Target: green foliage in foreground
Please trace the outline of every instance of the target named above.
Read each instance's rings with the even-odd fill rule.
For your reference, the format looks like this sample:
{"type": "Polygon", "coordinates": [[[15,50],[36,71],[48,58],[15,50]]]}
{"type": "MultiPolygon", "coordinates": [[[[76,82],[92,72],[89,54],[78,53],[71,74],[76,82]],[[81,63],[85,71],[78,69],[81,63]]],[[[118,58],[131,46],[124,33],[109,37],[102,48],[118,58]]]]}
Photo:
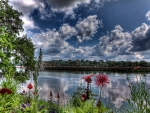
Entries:
{"type": "Polygon", "coordinates": [[[5,80],[3,80],[2,84],[0,86],[9,88],[10,90],[11,88],[12,93],[10,94],[3,94],[5,95],[0,94],[0,113],[10,113],[8,112],[13,111],[20,106],[20,103],[22,99],[20,94],[16,93],[18,89],[19,89],[18,84],[15,80],[10,78],[10,77],[7,76],[5,80]]]}
{"type": "Polygon", "coordinates": [[[140,79],[139,81],[137,77],[137,81],[138,82],[134,83],[128,78],[127,78],[129,85],[129,86],[131,93],[130,98],[125,98],[123,97],[127,103],[127,105],[122,107],[122,113],[150,113],[150,88],[147,88],[146,85],[146,77],[144,74],[144,80],[145,78],[144,82],[141,78],[141,75],[138,75],[140,76],[136,76],[140,78],[140,79]]]}
{"type": "Polygon", "coordinates": [[[93,105],[94,103],[94,101],[89,101],[91,100],[85,102],[81,102],[81,106],[79,107],[66,107],[59,109],[61,110],[60,113],[108,113],[110,110],[106,108],[102,105],[101,108],[97,107],[93,105]]]}

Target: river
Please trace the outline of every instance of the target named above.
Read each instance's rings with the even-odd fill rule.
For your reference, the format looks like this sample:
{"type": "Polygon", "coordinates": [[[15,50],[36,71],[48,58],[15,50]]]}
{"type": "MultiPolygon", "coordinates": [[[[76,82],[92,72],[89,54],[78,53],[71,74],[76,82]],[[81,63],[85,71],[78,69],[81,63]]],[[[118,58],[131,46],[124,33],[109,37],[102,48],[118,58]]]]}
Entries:
{"type": "MultiPolygon", "coordinates": [[[[113,104],[118,108],[122,106],[124,102],[124,99],[121,97],[129,98],[130,94],[130,90],[128,86],[127,76],[128,76],[130,80],[134,83],[138,80],[140,79],[140,75],[145,82],[145,78],[141,75],[146,75],[146,86],[150,88],[150,73],[137,74],[133,73],[128,73],[106,72],[86,72],[79,72],[59,71],[42,71],[44,72],[39,72],[38,81],[38,86],[40,98],[46,99],[47,100],[49,96],[49,92],[52,91],[54,97],[56,97],[58,93],[59,92],[61,99],[64,95],[66,99],[68,97],[70,97],[67,95],[72,95],[73,93],[77,88],[77,87],[81,86],[86,88],[86,84],[87,85],[85,81],[81,79],[84,76],[94,73],[94,75],[92,78],[91,88],[93,93],[99,95],[99,87],[95,85],[95,76],[99,74],[99,73],[107,75],[110,81],[110,82],[107,86],[102,88],[102,101],[105,103],[111,103],[113,104]]],[[[29,90],[25,87],[30,83],[33,83],[32,76],[30,80],[29,80],[24,84],[23,84],[21,89],[24,90],[22,89],[29,90]]],[[[99,97],[100,96],[97,96],[97,100],[99,97]]]]}

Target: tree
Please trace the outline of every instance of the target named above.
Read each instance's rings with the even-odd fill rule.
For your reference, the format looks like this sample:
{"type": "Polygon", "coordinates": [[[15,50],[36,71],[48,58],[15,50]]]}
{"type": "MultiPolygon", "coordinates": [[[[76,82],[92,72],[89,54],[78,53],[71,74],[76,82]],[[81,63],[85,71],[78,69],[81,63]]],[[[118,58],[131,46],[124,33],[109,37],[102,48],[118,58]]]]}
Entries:
{"type": "Polygon", "coordinates": [[[38,60],[38,68],[40,71],[43,70],[43,66],[42,55],[42,51],[40,47],[40,50],[38,60]]]}
{"type": "Polygon", "coordinates": [[[0,0],[0,27],[4,26],[5,27],[5,31],[10,34],[12,35],[13,34],[19,34],[20,31],[23,31],[23,26],[22,28],[23,23],[21,19],[18,17],[22,16],[22,13],[17,11],[18,10],[14,10],[13,7],[8,4],[8,0],[0,0]]]}
{"type": "MultiPolygon", "coordinates": [[[[18,11],[13,9],[8,3],[8,0],[0,0],[0,69],[2,72],[4,76],[10,76],[15,77],[16,75],[16,67],[15,69],[16,64],[20,64],[27,67],[25,73],[26,74],[28,74],[30,70],[34,70],[35,68],[34,53],[35,47],[32,42],[26,35],[21,37],[18,37],[19,32],[23,30],[22,27],[23,22],[22,21],[19,17],[23,14],[19,12],[18,11]]],[[[19,75],[18,72],[17,75],[19,75]]]]}
{"type": "Polygon", "coordinates": [[[16,51],[15,53],[17,56],[15,60],[19,62],[15,62],[20,64],[22,65],[27,67],[27,69],[25,70],[29,71],[29,69],[33,71],[35,69],[34,65],[35,67],[34,55],[34,51],[36,48],[34,44],[33,44],[31,39],[26,37],[28,36],[26,35],[22,36],[24,37],[18,37],[16,41],[15,51],[16,51]]]}

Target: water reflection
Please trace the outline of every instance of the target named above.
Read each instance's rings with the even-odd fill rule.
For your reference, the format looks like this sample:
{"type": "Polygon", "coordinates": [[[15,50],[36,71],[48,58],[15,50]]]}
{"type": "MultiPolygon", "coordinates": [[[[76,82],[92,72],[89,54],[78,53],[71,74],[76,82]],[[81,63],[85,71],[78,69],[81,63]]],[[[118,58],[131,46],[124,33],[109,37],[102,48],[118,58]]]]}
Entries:
{"type": "MultiPolygon", "coordinates": [[[[76,89],[76,88],[82,84],[83,87],[86,87],[86,84],[81,78],[86,75],[94,72],[81,72],[83,73],[75,72],[50,72],[46,71],[48,72],[40,72],[38,78],[38,83],[39,93],[42,97],[43,98],[48,99],[49,93],[51,91],[54,93],[52,94],[56,96],[59,91],[61,98],[64,94],[67,95],[72,95],[72,94],[76,89]]],[[[95,79],[96,74],[97,75],[100,73],[102,73],[108,75],[110,82],[107,86],[102,89],[102,101],[105,102],[110,102],[114,104],[115,104],[116,107],[120,107],[124,102],[123,98],[121,97],[129,98],[130,92],[128,85],[127,79],[127,74],[123,73],[118,73],[104,72],[95,72],[95,76],[94,75],[92,78],[92,84],[91,86],[93,93],[98,95],[99,93],[99,87],[96,86],[94,81],[95,79]]],[[[137,78],[136,78],[135,74],[128,74],[129,79],[131,79],[133,83],[136,82],[137,78]]],[[[147,87],[150,87],[150,73],[147,73],[146,76],[147,87]]],[[[31,80],[27,81],[26,85],[30,82],[30,81],[31,80]]],[[[143,76],[141,80],[145,80],[143,76]]]]}

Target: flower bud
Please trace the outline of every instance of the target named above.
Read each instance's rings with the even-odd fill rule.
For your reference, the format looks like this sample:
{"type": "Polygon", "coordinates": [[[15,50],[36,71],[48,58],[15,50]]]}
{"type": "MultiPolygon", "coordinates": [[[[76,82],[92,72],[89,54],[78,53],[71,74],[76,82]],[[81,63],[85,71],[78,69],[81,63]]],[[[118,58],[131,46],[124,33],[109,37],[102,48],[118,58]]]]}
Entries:
{"type": "Polygon", "coordinates": [[[26,93],[26,91],[24,90],[21,92],[26,93]]]}
{"type": "Polygon", "coordinates": [[[0,91],[2,88],[2,86],[0,86],[0,91]]]}

